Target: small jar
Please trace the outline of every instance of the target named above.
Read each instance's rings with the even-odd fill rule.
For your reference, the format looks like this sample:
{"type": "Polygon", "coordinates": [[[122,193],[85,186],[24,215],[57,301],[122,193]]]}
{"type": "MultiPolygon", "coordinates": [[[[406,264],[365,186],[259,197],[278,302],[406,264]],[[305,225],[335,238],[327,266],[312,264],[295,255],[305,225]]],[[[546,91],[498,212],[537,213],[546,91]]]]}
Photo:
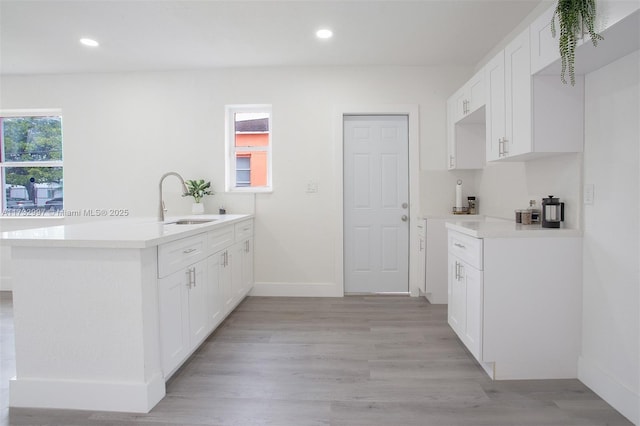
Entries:
{"type": "Polygon", "coordinates": [[[523,210],[515,210],[515,222],[519,224],[522,223],[522,214],[523,210]]]}
{"type": "Polygon", "coordinates": [[[477,204],[476,197],[474,196],[469,196],[468,199],[468,214],[474,215],[477,214],[477,204]]]}
{"type": "Polygon", "coordinates": [[[522,210],[521,215],[521,223],[524,225],[530,225],[532,222],[532,215],[531,210],[522,210]]]}

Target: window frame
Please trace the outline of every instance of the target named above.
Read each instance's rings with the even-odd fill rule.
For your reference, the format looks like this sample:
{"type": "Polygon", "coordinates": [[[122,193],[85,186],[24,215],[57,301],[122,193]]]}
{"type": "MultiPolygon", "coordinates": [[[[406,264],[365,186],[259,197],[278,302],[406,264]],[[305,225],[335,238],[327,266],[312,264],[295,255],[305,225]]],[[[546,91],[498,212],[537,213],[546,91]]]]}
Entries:
{"type": "Polygon", "coordinates": [[[268,104],[234,104],[225,106],[225,188],[226,192],[244,193],[267,193],[273,191],[272,176],[273,120],[272,105],[268,104]],[[254,147],[235,147],[235,113],[268,113],[268,143],[265,147],[260,146],[254,147]],[[267,157],[267,182],[266,186],[237,186],[236,153],[249,153],[253,151],[258,151],[265,152],[267,157]]]}
{"type": "MultiPolygon", "coordinates": [[[[54,168],[62,168],[62,182],[64,182],[64,128],[61,128],[62,138],[61,144],[62,160],[30,161],[6,161],[4,149],[4,135],[0,135],[0,183],[4,192],[5,190],[5,176],[4,169],[9,168],[35,167],[54,168]]],[[[61,122],[64,121],[62,109],[54,108],[44,108],[40,109],[14,109],[0,110],[0,118],[33,117],[60,117],[61,122]]],[[[6,196],[3,192],[0,202],[0,219],[29,218],[44,218],[48,219],[58,217],[62,217],[60,211],[64,212],[64,196],[62,209],[57,210],[53,212],[42,211],[37,207],[28,212],[13,214],[6,214],[8,210],[6,203],[6,196]]],[[[0,122],[0,132],[4,131],[0,122]]],[[[64,191],[64,183],[63,184],[63,193],[64,191]]]]}

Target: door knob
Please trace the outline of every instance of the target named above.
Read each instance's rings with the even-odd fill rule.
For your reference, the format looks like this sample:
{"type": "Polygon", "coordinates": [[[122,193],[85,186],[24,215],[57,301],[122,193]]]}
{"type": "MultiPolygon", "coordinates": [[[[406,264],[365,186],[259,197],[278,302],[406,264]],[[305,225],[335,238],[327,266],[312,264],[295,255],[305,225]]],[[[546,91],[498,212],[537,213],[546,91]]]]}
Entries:
{"type": "Polygon", "coordinates": [[[408,203],[404,202],[406,203],[402,203],[401,207],[404,209],[408,208],[408,203]]]}
{"type": "Polygon", "coordinates": [[[408,216],[406,215],[402,215],[401,219],[404,223],[405,222],[408,220],[408,216]]]}

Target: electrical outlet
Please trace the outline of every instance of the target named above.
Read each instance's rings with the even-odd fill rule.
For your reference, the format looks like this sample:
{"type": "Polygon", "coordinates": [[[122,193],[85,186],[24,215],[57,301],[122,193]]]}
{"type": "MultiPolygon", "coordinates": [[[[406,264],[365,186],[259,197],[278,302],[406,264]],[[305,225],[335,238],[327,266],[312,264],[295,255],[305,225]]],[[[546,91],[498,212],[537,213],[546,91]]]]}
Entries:
{"type": "Polygon", "coordinates": [[[583,197],[583,201],[585,205],[592,205],[594,202],[594,185],[592,184],[585,184],[584,186],[583,197]]]}

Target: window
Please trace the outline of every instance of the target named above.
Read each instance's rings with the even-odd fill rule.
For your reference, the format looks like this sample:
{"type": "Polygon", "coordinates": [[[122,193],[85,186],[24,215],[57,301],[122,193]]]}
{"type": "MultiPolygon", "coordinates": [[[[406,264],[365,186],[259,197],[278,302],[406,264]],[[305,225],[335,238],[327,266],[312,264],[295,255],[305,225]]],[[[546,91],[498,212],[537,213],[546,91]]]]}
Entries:
{"type": "Polygon", "coordinates": [[[1,201],[3,217],[22,216],[56,216],[63,206],[63,168],[62,137],[62,119],[60,111],[23,111],[11,112],[1,111],[0,116],[0,177],[4,189],[1,201]]]}
{"type": "Polygon", "coordinates": [[[267,192],[272,190],[271,175],[271,105],[231,105],[226,107],[226,185],[227,191],[249,192],[267,192]]]}

